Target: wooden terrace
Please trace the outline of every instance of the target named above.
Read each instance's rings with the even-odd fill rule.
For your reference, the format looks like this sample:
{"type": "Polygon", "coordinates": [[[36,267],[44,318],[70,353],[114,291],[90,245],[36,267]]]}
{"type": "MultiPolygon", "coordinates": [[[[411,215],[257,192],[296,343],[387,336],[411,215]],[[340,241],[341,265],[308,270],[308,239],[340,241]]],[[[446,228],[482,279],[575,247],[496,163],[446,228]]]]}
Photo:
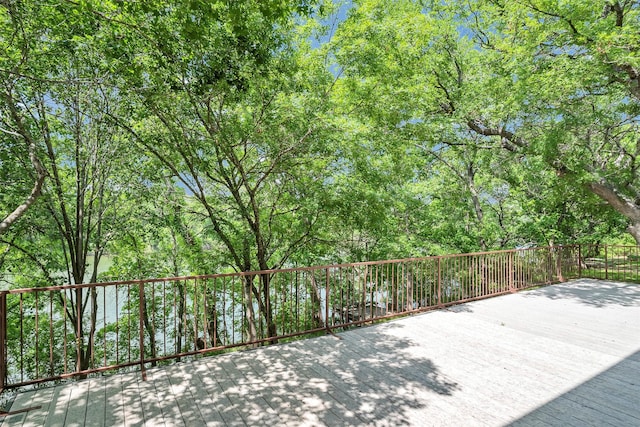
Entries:
{"type": "Polygon", "coordinates": [[[206,357],[161,368],[148,369],[146,382],[139,373],[115,374],[19,393],[10,410],[33,409],[0,419],[1,426],[202,426],[307,425],[312,426],[365,425],[388,426],[404,425],[499,426],[509,425],[608,426],[640,426],[640,285],[588,279],[578,280],[469,303],[326,336],[213,357],[206,357]]]}

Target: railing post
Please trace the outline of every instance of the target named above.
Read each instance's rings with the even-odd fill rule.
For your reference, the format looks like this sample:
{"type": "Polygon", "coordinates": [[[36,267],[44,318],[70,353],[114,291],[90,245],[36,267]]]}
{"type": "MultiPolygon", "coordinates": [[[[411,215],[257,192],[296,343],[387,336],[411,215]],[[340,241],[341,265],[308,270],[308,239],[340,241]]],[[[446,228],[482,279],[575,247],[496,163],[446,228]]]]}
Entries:
{"type": "Polygon", "coordinates": [[[514,268],[514,251],[510,251],[509,254],[508,260],[508,264],[509,284],[508,282],[510,292],[515,292],[514,283],[514,277],[515,273],[514,268]]]}
{"type": "Polygon", "coordinates": [[[82,354],[83,338],[82,334],[83,330],[82,319],[82,288],[78,287],[76,289],[76,356],[76,372],[82,371],[82,354]]]}
{"type": "Polygon", "coordinates": [[[437,257],[437,289],[438,301],[438,305],[441,306],[443,305],[442,300],[441,276],[441,257],[437,257]]]}
{"type": "Polygon", "coordinates": [[[557,258],[556,264],[557,268],[558,280],[561,283],[565,282],[562,269],[563,259],[564,254],[565,246],[561,245],[557,247],[556,254],[557,258]]]}
{"type": "Polygon", "coordinates": [[[140,367],[142,374],[143,380],[146,380],[146,376],[144,364],[144,317],[146,314],[146,303],[144,289],[144,283],[140,282],[139,285],[139,338],[140,363],[140,367]]]}
{"type": "Polygon", "coordinates": [[[604,246],[605,252],[604,262],[605,264],[605,280],[608,280],[608,245],[605,244],[604,246]]]}
{"type": "Polygon", "coordinates": [[[7,373],[7,348],[6,344],[7,338],[7,315],[6,292],[1,292],[0,295],[0,393],[3,391],[6,385],[7,373]]]}
{"type": "Polygon", "coordinates": [[[582,261],[581,244],[579,244],[577,245],[578,249],[578,278],[582,278],[582,261]]]}
{"type": "Polygon", "coordinates": [[[549,284],[553,283],[554,272],[553,253],[553,246],[549,246],[547,247],[548,253],[547,262],[547,274],[548,272],[547,284],[549,284]]]}
{"type": "Polygon", "coordinates": [[[330,332],[329,317],[330,306],[329,293],[330,292],[329,287],[330,281],[329,268],[326,268],[325,273],[325,326],[326,330],[330,332]]]}

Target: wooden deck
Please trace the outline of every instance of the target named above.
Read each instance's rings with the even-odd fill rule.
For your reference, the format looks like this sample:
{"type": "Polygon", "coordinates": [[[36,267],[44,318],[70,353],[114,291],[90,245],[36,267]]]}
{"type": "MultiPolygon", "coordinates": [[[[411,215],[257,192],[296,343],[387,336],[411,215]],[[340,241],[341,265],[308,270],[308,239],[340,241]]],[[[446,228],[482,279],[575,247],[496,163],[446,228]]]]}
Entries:
{"type": "Polygon", "coordinates": [[[5,418],[2,426],[105,426],[298,425],[365,425],[388,426],[404,425],[499,426],[507,425],[610,426],[640,426],[640,285],[581,280],[439,310],[369,327],[356,328],[343,333],[286,344],[176,364],[166,368],[148,370],[148,380],[143,382],[139,373],[109,376],[18,394],[11,411],[37,405],[41,408],[5,418]]]}

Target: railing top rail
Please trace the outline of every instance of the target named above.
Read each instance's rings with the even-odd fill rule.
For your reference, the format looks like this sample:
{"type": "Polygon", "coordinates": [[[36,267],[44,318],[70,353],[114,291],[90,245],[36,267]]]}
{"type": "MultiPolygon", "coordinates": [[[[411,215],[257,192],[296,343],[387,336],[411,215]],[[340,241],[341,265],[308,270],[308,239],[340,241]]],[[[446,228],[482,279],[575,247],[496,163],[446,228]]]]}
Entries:
{"type": "Polygon", "coordinates": [[[241,277],[280,273],[322,270],[399,263],[477,256],[491,255],[542,250],[557,247],[572,247],[577,245],[558,245],[554,246],[540,246],[536,247],[467,253],[438,255],[405,258],[388,260],[366,261],[361,262],[299,267],[241,272],[219,273],[213,274],[170,277],[139,279],[80,284],[72,284],[53,286],[24,288],[5,290],[1,290],[0,294],[19,294],[24,293],[69,290],[114,286],[119,285],[129,285],[159,282],[167,282],[215,279],[229,277],[241,277]]]}

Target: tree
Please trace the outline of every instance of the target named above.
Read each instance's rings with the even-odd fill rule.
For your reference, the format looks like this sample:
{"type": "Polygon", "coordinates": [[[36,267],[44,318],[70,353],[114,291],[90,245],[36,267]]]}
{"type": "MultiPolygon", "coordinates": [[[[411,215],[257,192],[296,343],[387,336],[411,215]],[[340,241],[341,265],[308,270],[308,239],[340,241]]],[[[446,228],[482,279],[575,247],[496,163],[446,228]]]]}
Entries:
{"type": "MultiPolygon", "coordinates": [[[[28,222],[18,225],[2,243],[37,266],[48,285],[63,281],[77,284],[97,281],[98,265],[107,245],[118,234],[123,210],[118,207],[127,204],[131,189],[134,157],[130,156],[121,131],[110,122],[118,105],[118,94],[108,85],[99,51],[91,33],[98,25],[94,16],[77,13],[73,6],[9,2],[2,11],[10,18],[4,24],[11,27],[10,47],[17,51],[14,66],[2,70],[4,123],[15,140],[23,142],[36,169],[36,195],[40,198],[38,206],[32,206],[28,214],[25,208],[33,204],[34,194],[24,205],[21,215],[28,215],[28,222]]],[[[71,294],[58,293],[58,310],[64,310],[74,327],[78,370],[87,369],[92,358],[97,312],[96,289],[89,292],[79,290],[71,294]]]]}
{"type": "MultiPolygon", "coordinates": [[[[365,1],[359,3],[339,29],[333,41],[332,50],[341,69],[340,95],[345,105],[344,110],[353,121],[355,116],[369,132],[360,132],[361,144],[364,152],[373,153],[378,157],[389,156],[396,169],[384,177],[378,185],[388,191],[390,182],[397,181],[406,202],[417,207],[408,214],[406,223],[423,222],[422,230],[413,230],[406,235],[419,234],[422,238],[416,240],[442,243],[452,250],[486,250],[490,247],[501,247],[501,242],[509,239],[505,236],[498,237],[495,229],[501,229],[498,215],[508,183],[496,179],[496,164],[467,131],[456,124],[443,110],[447,108],[448,97],[455,95],[446,88],[462,79],[462,65],[454,60],[459,52],[456,28],[452,21],[443,21],[423,11],[420,5],[412,1],[395,2],[365,1]],[[421,181],[427,194],[409,196],[411,184],[416,188],[421,181]]],[[[380,162],[370,169],[377,171],[382,170],[380,162]]],[[[409,251],[419,250],[415,244],[409,251]]]]}
{"type": "MultiPolygon", "coordinates": [[[[566,204],[573,204],[587,193],[595,194],[628,219],[632,234],[637,218],[633,207],[637,185],[635,181],[636,161],[634,134],[637,128],[637,100],[634,93],[636,51],[632,42],[637,15],[637,5],[631,2],[610,5],[605,13],[593,5],[551,6],[546,10],[536,2],[462,2],[451,5],[428,2],[403,1],[397,2],[361,1],[341,26],[334,41],[334,52],[356,113],[365,115],[388,133],[426,148],[424,153],[458,150],[458,157],[484,150],[522,165],[521,171],[546,176],[549,170],[573,184],[573,191],[567,195],[566,204]],[[604,45],[611,47],[612,53],[603,53],[604,45]]],[[[476,222],[488,211],[477,203],[483,192],[473,193],[467,181],[468,194],[476,222]]],[[[461,178],[469,173],[448,167],[450,173],[461,178]]],[[[509,192],[517,193],[517,188],[509,188],[509,192]]]]}
{"type": "MultiPolygon", "coordinates": [[[[294,252],[313,238],[321,212],[318,196],[308,197],[315,192],[321,195],[324,182],[325,154],[318,142],[323,126],[321,120],[325,93],[333,78],[313,59],[304,39],[294,43],[291,25],[296,4],[278,2],[274,13],[260,2],[201,4],[176,2],[167,7],[125,8],[121,11],[128,19],[111,19],[106,11],[95,12],[115,26],[126,42],[113,41],[114,51],[110,53],[121,71],[121,93],[130,93],[131,121],[120,117],[114,118],[139,146],[144,156],[152,156],[172,180],[179,183],[200,207],[200,212],[210,224],[209,230],[223,245],[228,256],[225,262],[237,271],[269,270],[284,265],[294,252]]],[[[257,286],[254,276],[247,275],[244,287],[247,332],[251,340],[256,339],[259,328],[251,301],[256,301],[269,337],[276,334],[270,303],[269,275],[262,275],[257,286]]]]}
{"type": "Polygon", "coordinates": [[[539,156],[564,178],[596,195],[628,221],[628,232],[640,243],[640,215],[637,146],[638,119],[640,110],[640,67],[637,29],[640,22],[640,5],[634,1],[552,3],[537,1],[525,1],[516,3],[476,1],[460,4],[479,53],[483,71],[470,73],[465,76],[477,86],[490,88],[476,98],[486,107],[462,108],[469,128],[489,141],[516,153],[539,156]]]}

